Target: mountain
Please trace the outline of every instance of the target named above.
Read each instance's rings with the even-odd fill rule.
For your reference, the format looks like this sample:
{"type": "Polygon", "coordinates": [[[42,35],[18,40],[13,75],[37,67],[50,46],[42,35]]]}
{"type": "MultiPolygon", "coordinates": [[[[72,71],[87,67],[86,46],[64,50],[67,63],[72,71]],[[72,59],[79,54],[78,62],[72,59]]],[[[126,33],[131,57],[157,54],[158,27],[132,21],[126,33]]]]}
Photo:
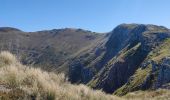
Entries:
{"type": "Polygon", "coordinates": [[[115,94],[120,96],[125,95],[130,92],[142,90],[153,90],[161,88],[162,89],[170,89],[170,30],[166,27],[154,25],[134,24],[121,24],[116,27],[113,31],[103,34],[89,31],[81,29],[70,29],[72,28],[47,30],[35,32],[24,32],[18,29],[6,27],[0,28],[0,51],[8,50],[17,55],[18,59],[20,59],[23,64],[39,67],[47,71],[58,73],[62,72],[65,73],[71,83],[76,84],[82,83],[87,85],[95,89],[101,89],[107,93],[115,94]]]}
{"type": "Polygon", "coordinates": [[[81,55],[73,60],[70,65],[70,69],[69,73],[71,82],[76,83],[83,83],[88,85],[96,89],[101,89],[108,93],[114,93],[118,95],[124,95],[129,92],[133,91],[149,89],[154,89],[161,88],[170,82],[169,58],[170,48],[169,50],[170,44],[169,46],[170,40],[169,42],[170,33],[169,29],[161,26],[152,25],[134,24],[122,24],[117,26],[113,31],[109,33],[110,35],[108,40],[96,48],[86,52],[87,53],[81,55]]]}
{"type": "Polygon", "coordinates": [[[75,55],[81,51],[88,48],[91,44],[101,40],[105,36],[102,34],[100,34],[85,30],[79,29],[70,29],[72,28],[59,29],[47,30],[35,32],[24,32],[18,29],[14,28],[7,27],[3,27],[1,28],[0,29],[0,50],[2,51],[6,50],[11,52],[17,55],[18,58],[25,64],[33,65],[37,67],[40,67],[46,70],[51,71],[56,71],[60,70],[63,71],[62,69],[67,70],[63,68],[58,68],[64,63],[71,58],[71,56],[75,55]],[[44,66],[48,66],[49,67],[44,67],[44,66]]]}

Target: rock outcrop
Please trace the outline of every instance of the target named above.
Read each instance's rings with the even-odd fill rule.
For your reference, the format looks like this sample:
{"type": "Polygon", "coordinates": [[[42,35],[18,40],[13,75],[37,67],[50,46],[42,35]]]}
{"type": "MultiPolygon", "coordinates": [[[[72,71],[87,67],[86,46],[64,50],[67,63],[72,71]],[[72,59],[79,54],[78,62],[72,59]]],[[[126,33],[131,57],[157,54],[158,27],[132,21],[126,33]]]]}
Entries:
{"type": "MultiPolygon", "coordinates": [[[[158,47],[162,44],[164,43],[164,41],[170,37],[170,33],[168,29],[162,26],[137,24],[122,24],[117,27],[109,34],[110,36],[108,40],[103,45],[98,47],[99,48],[103,48],[103,50],[97,55],[95,55],[97,51],[87,51],[91,53],[91,55],[85,56],[82,55],[76,58],[72,62],[73,69],[78,69],[71,72],[70,70],[70,78],[73,83],[76,82],[86,83],[91,87],[104,90],[105,92],[112,93],[123,86],[127,84],[131,84],[131,80],[137,80],[133,77],[138,69],[143,67],[143,69],[148,69],[143,71],[147,73],[142,76],[147,79],[142,79],[143,81],[134,89],[130,90],[132,91],[140,89],[147,89],[153,86],[153,82],[150,82],[154,79],[152,75],[150,76],[146,75],[151,72],[150,71],[147,64],[146,63],[147,61],[150,66],[150,60],[147,60],[148,57],[153,50],[158,47]],[[78,67],[76,63],[74,64],[78,59],[80,60],[79,64],[81,67],[79,66],[78,67]],[[72,77],[77,77],[75,76],[80,76],[79,78],[74,80],[72,77]],[[78,73],[75,75],[73,74],[78,73]]],[[[72,69],[71,65],[69,68],[72,69]]],[[[157,77],[162,77],[161,75],[157,77]]]]}

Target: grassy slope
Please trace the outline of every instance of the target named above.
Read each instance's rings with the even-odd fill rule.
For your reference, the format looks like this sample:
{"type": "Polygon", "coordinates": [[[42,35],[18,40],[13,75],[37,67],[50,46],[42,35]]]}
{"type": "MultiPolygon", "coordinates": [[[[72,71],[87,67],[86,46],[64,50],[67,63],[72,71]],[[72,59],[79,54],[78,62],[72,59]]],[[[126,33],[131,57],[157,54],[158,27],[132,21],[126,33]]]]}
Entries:
{"type": "Polygon", "coordinates": [[[64,76],[63,74],[58,74],[50,73],[43,71],[39,69],[28,67],[30,66],[25,66],[21,64],[17,61],[15,57],[8,52],[2,52],[0,55],[0,99],[3,100],[24,100],[22,99],[30,100],[34,99],[39,100],[116,100],[114,99],[119,100],[119,98],[111,95],[108,95],[98,90],[93,90],[83,85],[71,85],[64,76]]]}

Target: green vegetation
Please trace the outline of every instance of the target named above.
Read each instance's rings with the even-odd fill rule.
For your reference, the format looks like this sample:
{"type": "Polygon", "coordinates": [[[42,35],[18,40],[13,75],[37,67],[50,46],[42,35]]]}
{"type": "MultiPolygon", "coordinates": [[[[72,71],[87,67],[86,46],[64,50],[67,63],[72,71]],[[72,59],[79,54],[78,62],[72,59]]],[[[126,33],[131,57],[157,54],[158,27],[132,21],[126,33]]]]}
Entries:
{"type": "Polygon", "coordinates": [[[98,79],[93,79],[95,80],[92,79],[87,85],[92,88],[96,86],[98,81],[98,79]]]}
{"type": "Polygon", "coordinates": [[[152,60],[157,62],[161,61],[164,57],[166,57],[170,56],[170,38],[166,39],[162,44],[163,45],[159,45],[161,46],[157,48],[151,52],[148,58],[148,59],[152,59],[152,60]]]}
{"type": "Polygon", "coordinates": [[[125,85],[120,88],[117,90],[116,90],[114,94],[119,95],[121,96],[133,91],[137,90],[144,81],[145,81],[151,70],[151,66],[149,64],[148,67],[144,69],[139,68],[136,72],[131,78],[133,79],[129,81],[131,82],[125,84],[125,85]]]}
{"type": "Polygon", "coordinates": [[[136,44],[133,48],[132,48],[126,51],[123,51],[122,53],[122,57],[127,57],[133,54],[141,45],[141,43],[136,44]]]}

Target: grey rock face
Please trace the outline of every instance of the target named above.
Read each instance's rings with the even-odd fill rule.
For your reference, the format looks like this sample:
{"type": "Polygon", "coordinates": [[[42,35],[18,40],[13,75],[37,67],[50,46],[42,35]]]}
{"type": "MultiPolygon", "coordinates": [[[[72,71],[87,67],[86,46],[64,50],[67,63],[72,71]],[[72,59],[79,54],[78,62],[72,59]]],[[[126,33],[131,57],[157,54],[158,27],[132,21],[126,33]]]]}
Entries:
{"type": "Polygon", "coordinates": [[[162,64],[158,67],[160,67],[158,74],[156,85],[155,89],[156,88],[158,88],[162,86],[162,85],[170,82],[170,57],[167,57],[163,59],[162,64]]]}
{"type": "Polygon", "coordinates": [[[76,83],[74,82],[79,83],[87,83],[89,80],[90,82],[90,80],[94,75],[93,70],[92,72],[90,68],[86,68],[81,62],[82,61],[77,60],[76,61],[71,64],[70,63],[69,70],[69,79],[72,83],[76,83]]]}
{"type": "Polygon", "coordinates": [[[151,64],[152,68],[152,70],[150,74],[149,74],[144,82],[144,84],[143,82],[140,88],[142,89],[146,89],[152,87],[153,89],[162,88],[166,88],[170,86],[164,84],[170,83],[170,57],[166,57],[164,58],[163,58],[160,64],[158,64],[154,61],[147,61],[147,62],[142,64],[142,68],[143,68],[148,65],[151,64]],[[152,81],[156,80],[155,81],[155,82],[152,81]]]}

